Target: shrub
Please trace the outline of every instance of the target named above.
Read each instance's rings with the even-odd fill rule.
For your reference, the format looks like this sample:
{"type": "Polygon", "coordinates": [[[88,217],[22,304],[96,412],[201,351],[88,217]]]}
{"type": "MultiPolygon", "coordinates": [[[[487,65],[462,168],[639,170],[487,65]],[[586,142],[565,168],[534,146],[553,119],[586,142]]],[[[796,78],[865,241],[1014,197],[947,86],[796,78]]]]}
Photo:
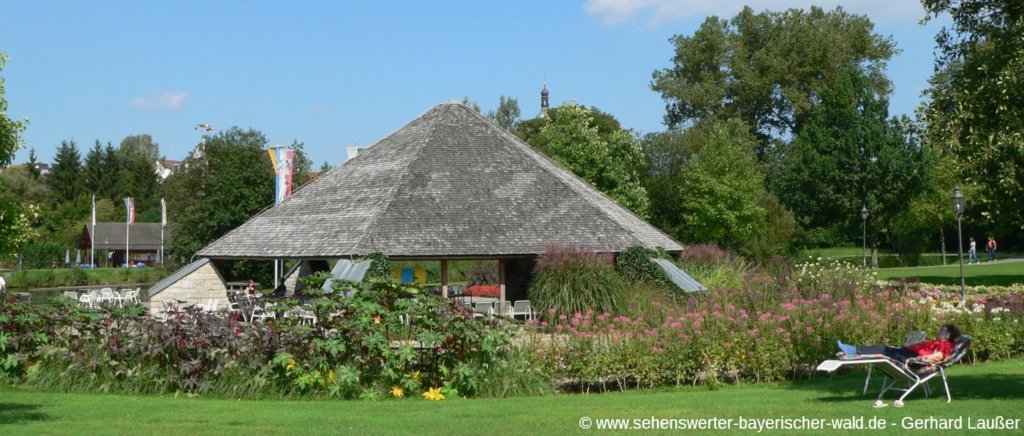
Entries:
{"type": "Polygon", "coordinates": [[[565,247],[551,246],[540,255],[534,273],[534,278],[529,290],[531,301],[535,308],[552,316],[560,314],[564,315],[589,309],[604,311],[617,311],[627,287],[626,281],[615,272],[611,255],[594,253],[575,247],[565,247]]]}
{"type": "Polygon", "coordinates": [[[635,284],[643,282],[657,284],[676,292],[682,291],[672,282],[661,268],[649,259],[654,258],[661,257],[659,253],[639,246],[631,246],[617,256],[615,266],[618,273],[632,284],[635,284]]]}
{"type": "Polygon", "coordinates": [[[22,249],[22,260],[23,268],[29,269],[52,268],[56,265],[61,263],[66,250],[61,245],[56,243],[34,243],[32,244],[26,244],[22,249]]]}
{"type": "Polygon", "coordinates": [[[89,277],[87,272],[83,269],[79,268],[73,268],[70,273],[69,281],[70,281],[72,285],[77,285],[79,286],[83,285],[87,285],[89,281],[89,277]]]}
{"type": "Polygon", "coordinates": [[[380,252],[375,252],[359,258],[358,257],[357,262],[369,260],[371,261],[371,265],[364,276],[364,280],[377,279],[389,280],[392,276],[390,262],[386,255],[380,252]]]}
{"type": "Polygon", "coordinates": [[[688,247],[683,253],[678,263],[681,269],[707,288],[724,288],[732,290],[739,290],[743,288],[745,279],[753,269],[752,265],[741,258],[731,256],[727,251],[723,250],[714,244],[697,244],[688,247]]]}

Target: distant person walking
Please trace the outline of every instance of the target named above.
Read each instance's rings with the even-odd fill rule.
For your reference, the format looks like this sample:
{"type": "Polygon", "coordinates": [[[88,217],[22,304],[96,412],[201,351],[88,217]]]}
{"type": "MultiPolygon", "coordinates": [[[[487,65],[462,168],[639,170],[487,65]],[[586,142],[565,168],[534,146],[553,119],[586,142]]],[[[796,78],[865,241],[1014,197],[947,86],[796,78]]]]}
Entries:
{"type": "Polygon", "coordinates": [[[997,243],[994,236],[988,236],[987,249],[988,254],[989,258],[989,261],[996,261],[996,255],[997,243]]]}
{"type": "Polygon", "coordinates": [[[969,243],[969,264],[974,263],[978,263],[980,262],[976,252],[977,244],[974,237],[972,236],[969,243]]]}

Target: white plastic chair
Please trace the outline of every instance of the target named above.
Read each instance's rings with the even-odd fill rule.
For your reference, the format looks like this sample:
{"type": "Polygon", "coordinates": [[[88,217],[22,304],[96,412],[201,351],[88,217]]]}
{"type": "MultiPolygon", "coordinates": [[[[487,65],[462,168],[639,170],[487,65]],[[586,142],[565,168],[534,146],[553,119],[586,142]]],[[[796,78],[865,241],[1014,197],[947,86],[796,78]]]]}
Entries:
{"type": "Polygon", "coordinates": [[[530,301],[528,300],[517,300],[512,307],[512,316],[523,316],[527,320],[533,319],[534,317],[530,301]]]}
{"type": "Polygon", "coordinates": [[[141,303],[139,296],[140,292],[141,292],[141,288],[136,288],[135,290],[127,291],[123,292],[123,297],[126,301],[131,302],[137,304],[141,303]]]}
{"type": "Polygon", "coordinates": [[[252,321],[258,320],[264,323],[267,319],[271,319],[275,318],[275,314],[271,311],[266,310],[273,307],[275,305],[272,303],[268,303],[263,307],[255,306],[250,317],[251,322],[252,321]]]}
{"type": "Polygon", "coordinates": [[[115,301],[113,290],[110,288],[104,288],[99,291],[96,301],[99,304],[103,304],[101,303],[107,302],[111,303],[115,301]]]}
{"type": "Polygon", "coordinates": [[[474,318],[486,316],[490,318],[494,316],[494,307],[493,303],[489,302],[478,302],[474,304],[473,310],[473,314],[474,318]]]}
{"type": "Polygon", "coordinates": [[[80,306],[85,306],[91,309],[95,308],[95,296],[89,292],[78,297],[78,299],[80,306]]]}

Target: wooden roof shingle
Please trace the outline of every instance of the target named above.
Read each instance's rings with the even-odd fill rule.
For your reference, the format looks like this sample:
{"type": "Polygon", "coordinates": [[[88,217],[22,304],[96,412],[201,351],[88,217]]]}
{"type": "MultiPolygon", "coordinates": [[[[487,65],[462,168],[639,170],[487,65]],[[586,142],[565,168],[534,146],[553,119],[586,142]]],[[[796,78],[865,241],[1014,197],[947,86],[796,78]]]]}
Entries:
{"type": "Polygon", "coordinates": [[[381,252],[392,258],[490,258],[535,255],[552,245],[574,245],[601,252],[619,252],[632,245],[681,251],[681,245],[568,171],[463,104],[449,103],[434,107],[347,162],[321,175],[276,207],[269,208],[199,251],[198,256],[216,258],[275,258],[306,259],[339,258],[381,252]]]}

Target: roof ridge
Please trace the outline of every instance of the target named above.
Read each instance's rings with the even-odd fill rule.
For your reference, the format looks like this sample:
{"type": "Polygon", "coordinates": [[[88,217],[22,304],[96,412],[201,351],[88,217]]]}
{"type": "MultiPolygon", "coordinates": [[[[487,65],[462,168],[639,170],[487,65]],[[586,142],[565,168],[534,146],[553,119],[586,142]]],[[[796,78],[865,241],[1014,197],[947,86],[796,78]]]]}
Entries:
{"type": "MultiPolygon", "coordinates": [[[[482,115],[476,113],[489,123],[504,136],[508,137],[514,145],[526,151],[526,155],[542,164],[552,165],[592,190],[602,197],[642,222],[649,224],[646,220],[618,202],[588,182],[571,171],[559,165],[556,161],[537,150],[517,136],[498,126],[482,115]]],[[[593,205],[605,216],[621,229],[640,240],[645,239],[640,237],[616,217],[608,213],[606,209],[597,204],[593,205]]],[[[562,183],[574,192],[582,195],[587,194],[587,190],[581,188],[581,186],[570,183],[558,176],[557,172],[550,171],[562,183]]],[[[665,233],[651,224],[651,227],[672,241],[676,240],[665,233]]]]}
{"type": "MultiPolygon", "coordinates": [[[[385,201],[385,207],[378,209],[374,216],[367,221],[366,229],[373,229],[376,223],[393,205],[394,199],[410,172],[411,167],[419,158],[426,147],[426,143],[430,141],[438,125],[436,117],[429,120],[429,127],[422,143],[408,162],[394,185],[390,188],[385,201]]],[[[443,105],[438,105],[425,112],[418,117],[405,124],[399,129],[380,140],[382,141],[414,122],[421,119],[432,111],[437,110],[443,105]]],[[[366,232],[353,245],[355,251],[361,249],[369,236],[370,232],[366,232]]],[[[379,141],[372,146],[376,146],[380,141],[379,141]]]]}

